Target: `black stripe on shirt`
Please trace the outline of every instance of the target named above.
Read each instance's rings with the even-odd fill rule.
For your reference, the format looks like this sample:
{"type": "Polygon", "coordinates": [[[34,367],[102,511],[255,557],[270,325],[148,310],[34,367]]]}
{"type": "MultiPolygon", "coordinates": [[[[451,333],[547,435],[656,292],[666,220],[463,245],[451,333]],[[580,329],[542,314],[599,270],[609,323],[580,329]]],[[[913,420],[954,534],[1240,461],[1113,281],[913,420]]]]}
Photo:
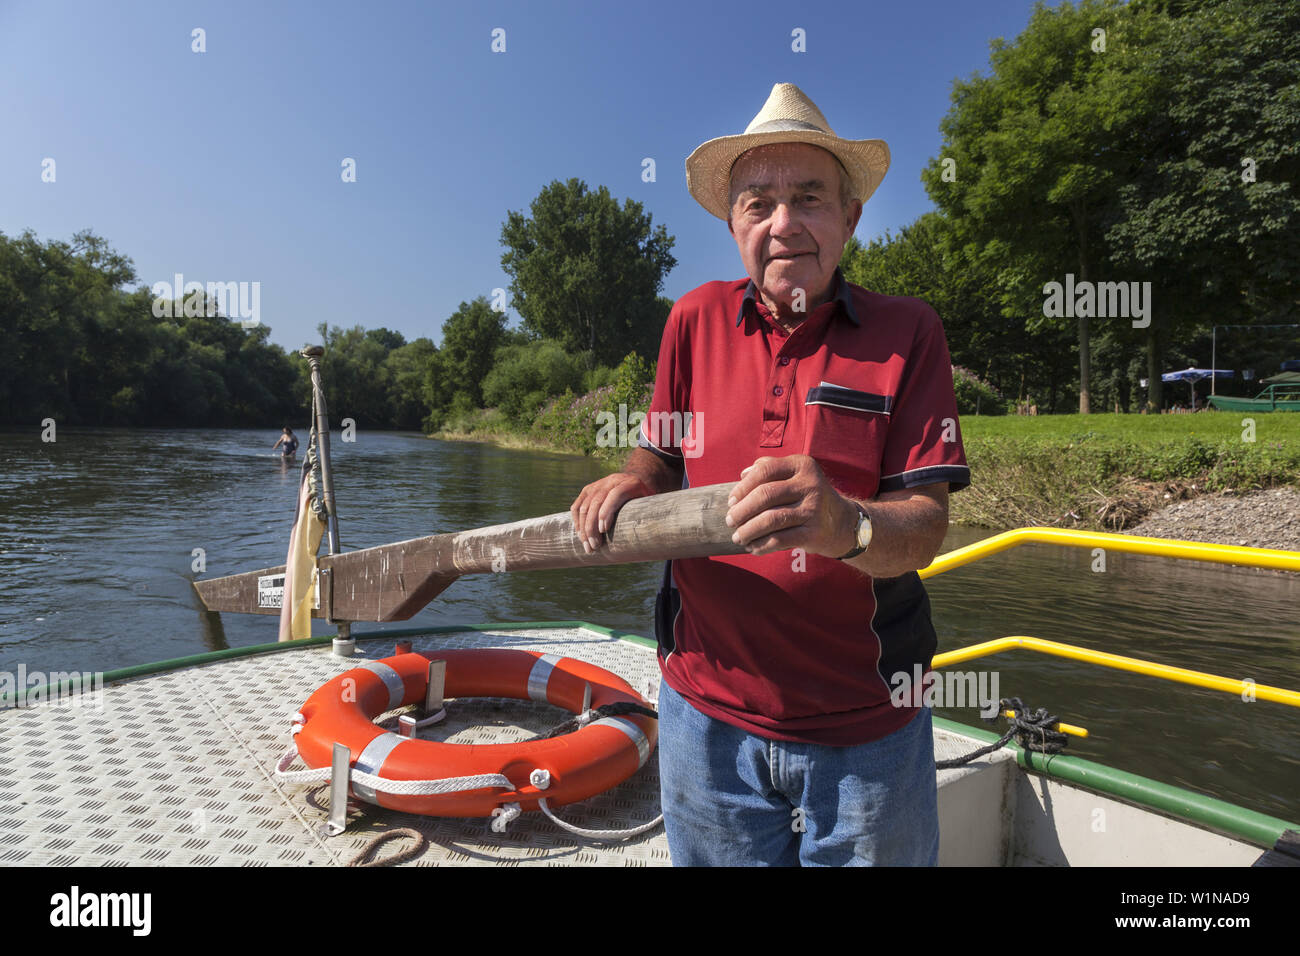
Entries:
{"type": "Polygon", "coordinates": [[[834,385],[825,384],[809,388],[805,402],[806,405],[820,404],[837,406],[856,410],[880,413],[888,415],[892,408],[892,396],[884,396],[834,385]]]}
{"type": "Polygon", "coordinates": [[[881,478],[878,487],[878,492],[888,492],[947,481],[949,485],[949,492],[955,492],[970,485],[970,470],[968,466],[960,465],[937,465],[920,468],[881,478]]]}

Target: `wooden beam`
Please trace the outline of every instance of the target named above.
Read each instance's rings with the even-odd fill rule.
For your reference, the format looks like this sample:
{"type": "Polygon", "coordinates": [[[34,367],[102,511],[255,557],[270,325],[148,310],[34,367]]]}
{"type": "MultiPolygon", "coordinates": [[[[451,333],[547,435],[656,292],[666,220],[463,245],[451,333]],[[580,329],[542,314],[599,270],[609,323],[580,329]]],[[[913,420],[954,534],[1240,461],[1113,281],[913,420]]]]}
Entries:
{"type": "MultiPolygon", "coordinates": [[[[318,567],[329,570],[330,594],[322,594],[321,607],[331,606],[335,621],[397,621],[409,619],[463,574],[585,567],[741,553],[745,550],[731,541],[732,529],[724,524],[732,482],[634,499],[623,506],[602,547],[590,555],[584,551],[567,512],[456,533],[439,534],[318,558],[318,567]]],[[[267,578],[285,571],[280,567],[199,582],[195,585],[205,606],[212,611],[279,614],[279,606],[272,606],[267,578]],[[267,606],[259,606],[259,578],[262,600],[267,606]]]]}

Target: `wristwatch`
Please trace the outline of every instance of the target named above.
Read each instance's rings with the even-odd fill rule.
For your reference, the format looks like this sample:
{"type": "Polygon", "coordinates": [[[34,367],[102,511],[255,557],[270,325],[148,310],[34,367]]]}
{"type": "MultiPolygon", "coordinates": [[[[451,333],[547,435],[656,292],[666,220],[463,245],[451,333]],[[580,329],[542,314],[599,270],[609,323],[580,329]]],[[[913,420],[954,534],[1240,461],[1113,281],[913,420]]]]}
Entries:
{"type": "Polygon", "coordinates": [[[855,538],[857,547],[840,557],[839,560],[846,560],[857,556],[866,551],[870,544],[872,537],[872,525],[869,517],[861,504],[853,502],[859,514],[855,530],[855,538]]]}

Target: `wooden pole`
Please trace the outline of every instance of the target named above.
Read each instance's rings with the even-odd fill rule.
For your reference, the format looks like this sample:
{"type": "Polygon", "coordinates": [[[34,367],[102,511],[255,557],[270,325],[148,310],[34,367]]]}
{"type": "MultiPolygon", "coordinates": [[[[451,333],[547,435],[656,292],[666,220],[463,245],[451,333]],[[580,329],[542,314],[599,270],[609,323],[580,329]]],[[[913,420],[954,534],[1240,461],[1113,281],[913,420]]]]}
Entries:
{"type": "MultiPolygon", "coordinates": [[[[624,504],[601,549],[586,554],[566,512],[462,532],[434,535],[321,558],[320,567],[328,571],[329,595],[323,582],[321,617],[329,607],[332,619],[379,621],[407,620],[463,574],[584,567],[745,553],[731,538],[733,530],[724,523],[733,482],[637,498],[624,504]]],[[[257,607],[257,579],[278,571],[274,568],[195,583],[208,610],[275,614],[274,609],[257,607]]]]}

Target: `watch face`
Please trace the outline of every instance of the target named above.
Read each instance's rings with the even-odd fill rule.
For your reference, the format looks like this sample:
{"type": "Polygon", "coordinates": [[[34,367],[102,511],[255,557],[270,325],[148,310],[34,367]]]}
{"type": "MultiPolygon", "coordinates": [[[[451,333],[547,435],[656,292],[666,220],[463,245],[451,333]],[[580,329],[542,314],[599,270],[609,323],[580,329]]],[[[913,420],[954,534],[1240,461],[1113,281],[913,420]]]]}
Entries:
{"type": "Polygon", "coordinates": [[[864,512],[860,516],[856,531],[856,538],[858,546],[864,548],[868,546],[871,539],[872,531],[870,520],[864,512]]]}

